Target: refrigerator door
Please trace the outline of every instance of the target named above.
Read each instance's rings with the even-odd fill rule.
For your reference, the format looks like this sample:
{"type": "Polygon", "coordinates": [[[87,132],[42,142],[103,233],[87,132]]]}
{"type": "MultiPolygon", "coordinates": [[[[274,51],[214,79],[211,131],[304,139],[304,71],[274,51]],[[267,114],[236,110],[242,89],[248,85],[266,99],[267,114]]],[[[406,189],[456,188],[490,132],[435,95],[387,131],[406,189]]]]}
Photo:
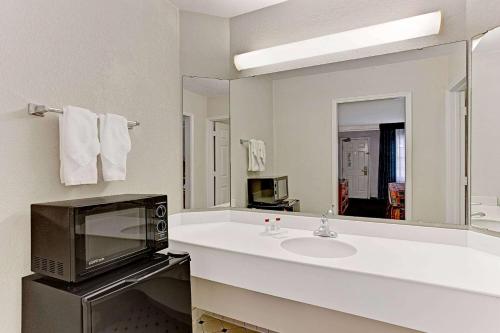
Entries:
{"type": "Polygon", "coordinates": [[[136,276],[129,277],[82,299],[83,309],[83,333],[115,333],[119,332],[154,333],[192,333],[191,298],[189,257],[186,259],[174,264],[170,263],[160,267],[155,267],[153,271],[144,271],[136,276]]]}

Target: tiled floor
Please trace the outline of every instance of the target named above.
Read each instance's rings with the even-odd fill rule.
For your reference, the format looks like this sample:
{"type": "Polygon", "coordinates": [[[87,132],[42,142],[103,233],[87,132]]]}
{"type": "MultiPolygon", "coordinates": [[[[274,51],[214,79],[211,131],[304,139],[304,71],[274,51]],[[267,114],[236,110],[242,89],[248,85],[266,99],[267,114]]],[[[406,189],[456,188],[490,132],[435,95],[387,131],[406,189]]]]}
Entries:
{"type": "Polygon", "coordinates": [[[247,328],[241,327],[225,321],[203,314],[196,323],[196,327],[195,332],[206,333],[258,333],[258,332],[251,330],[247,328]]]}

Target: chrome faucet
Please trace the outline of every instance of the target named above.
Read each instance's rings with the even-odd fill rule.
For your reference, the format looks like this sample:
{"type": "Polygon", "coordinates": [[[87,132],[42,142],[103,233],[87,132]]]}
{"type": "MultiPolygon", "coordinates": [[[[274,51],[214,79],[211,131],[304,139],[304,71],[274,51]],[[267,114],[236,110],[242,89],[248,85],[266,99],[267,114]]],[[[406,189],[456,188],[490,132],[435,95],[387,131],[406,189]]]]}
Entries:
{"type": "Polygon", "coordinates": [[[321,223],[318,229],[313,232],[314,236],[325,237],[330,238],[334,238],[338,237],[338,233],[335,232],[330,230],[329,221],[329,216],[333,216],[334,214],[334,209],[333,204],[332,206],[326,213],[322,214],[322,216],[320,220],[321,223]]]}
{"type": "Polygon", "coordinates": [[[471,218],[475,218],[474,217],[478,218],[482,218],[486,216],[487,215],[483,212],[474,212],[476,213],[471,213],[471,218]]]}

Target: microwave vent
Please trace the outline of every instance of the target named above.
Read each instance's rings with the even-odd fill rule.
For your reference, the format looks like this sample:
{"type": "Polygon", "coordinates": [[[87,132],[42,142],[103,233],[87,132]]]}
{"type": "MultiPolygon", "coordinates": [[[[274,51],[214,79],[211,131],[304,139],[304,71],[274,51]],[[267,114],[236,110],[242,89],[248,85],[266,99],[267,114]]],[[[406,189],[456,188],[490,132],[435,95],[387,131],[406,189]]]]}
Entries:
{"type": "Polygon", "coordinates": [[[32,267],[34,271],[43,272],[54,274],[61,276],[65,275],[64,274],[64,267],[63,263],[45,258],[37,257],[39,256],[34,256],[33,258],[32,267]]]}

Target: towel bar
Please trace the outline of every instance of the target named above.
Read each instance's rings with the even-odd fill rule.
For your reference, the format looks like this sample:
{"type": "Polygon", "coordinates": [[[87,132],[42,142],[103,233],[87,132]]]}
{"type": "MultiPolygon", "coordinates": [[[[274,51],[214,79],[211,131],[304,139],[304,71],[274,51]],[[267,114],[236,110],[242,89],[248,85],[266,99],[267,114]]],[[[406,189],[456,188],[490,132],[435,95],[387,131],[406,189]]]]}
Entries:
{"type": "MultiPolygon", "coordinates": [[[[28,106],[28,114],[31,115],[35,116],[44,117],[46,112],[54,113],[63,114],[63,110],[60,109],[50,108],[43,105],[39,105],[31,103],[29,103],[28,106]]],[[[136,121],[128,121],[128,128],[131,129],[135,127],[140,125],[140,122],[136,121]]]]}

